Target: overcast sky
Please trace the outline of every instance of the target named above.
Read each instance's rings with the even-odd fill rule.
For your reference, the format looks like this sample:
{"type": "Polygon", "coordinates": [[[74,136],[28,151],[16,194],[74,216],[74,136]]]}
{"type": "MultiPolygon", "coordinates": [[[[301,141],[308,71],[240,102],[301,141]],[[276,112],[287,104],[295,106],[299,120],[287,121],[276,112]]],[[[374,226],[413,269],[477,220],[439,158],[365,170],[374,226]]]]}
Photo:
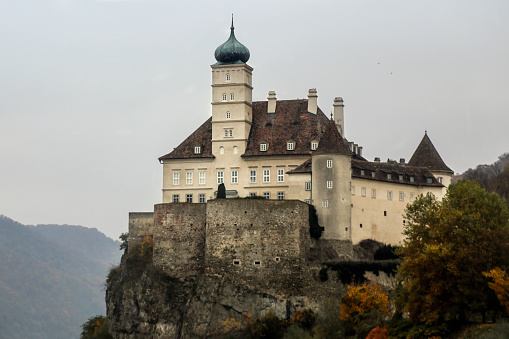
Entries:
{"type": "Polygon", "coordinates": [[[509,1],[339,1],[335,0],[295,1],[166,1],[158,0],[104,1],[82,0],[0,0],[0,213],[25,224],[76,224],[97,228],[113,238],[127,231],[128,211],[152,211],[153,204],[161,202],[162,167],[156,158],[169,152],[211,115],[210,65],[214,63],[214,49],[228,39],[231,13],[235,15],[236,37],[252,52],[248,64],[253,67],[254,100],[266,100],[268,90],[275,90],[279,99],[306,98],[309,87],[318,89],[318,105],[329,114],[335,96],[344,98],[346,137],[364,147],[364,156],[370,160],[376,157],[408,160],[426,131],[447,165],[458,173],[482,163],[493,163],[501,153],[509,152],[509,42],[509,1]]]}

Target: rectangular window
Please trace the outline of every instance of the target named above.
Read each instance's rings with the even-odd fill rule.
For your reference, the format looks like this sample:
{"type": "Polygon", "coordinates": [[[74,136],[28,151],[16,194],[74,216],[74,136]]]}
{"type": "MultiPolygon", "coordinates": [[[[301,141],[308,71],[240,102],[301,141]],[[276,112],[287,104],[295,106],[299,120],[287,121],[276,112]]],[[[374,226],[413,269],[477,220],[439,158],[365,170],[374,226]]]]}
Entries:
{"type": "Polygon", "coordinates": [[[362,187],[361,190],[361,195],[364,197],[366,197],[366,187],[362,187]]]}
{"type": "Polygon", "coordinates": [[[280,182],[284,182],[284,169],[278,169],[277,172],[277,181],[280,182]]]}
{"type": "Polygon", "coordinates": [[[351,186],[351,194],[354,195],[355,195],[355,186],[351,186]]]}
{"type": "Polygon", "coordinates": [[[332,160],[327,160],[326,164],[327,168],[332,168],[333,164],[332,160]]]}
{"type": "Polygon", "coordinates": [[[287,150],[294,150],[294,143],[292,142],[288,142],[287,145],[287,150]]]}
{"type": "Polygon", "coordinates": [[[305,185],[305,190],[307,191],[311,191],[312,187],[312,186],[311,182],[306,182],[305,185]]]}
{"type": "Polygon", "coordinates": [[[254,197],[258,195],[257,194],[253,192],[250,192],[249,195],[250,197],[254,197]]]}
{"type": "Polygon", "coordinates": [[[410,193],[410,200],[414,200],[415,195],[413,194],[415,193],[410,193]]]}
{"type": "Polygon", "coordinates": [[[326,183],[328,189],[331,189],[333,186],[333,181],[327,181],[327,185],[326,183]]]}
{"type": "Polygon", "coordinates": [[[264,151],[263,152],[267,151],[267,144],[265,143],[261,143],[260,146],[260,151],[264,151]]]}
{"type": "Polygon", "coordinates": [[[228,110],[228,112],[226,112],[226,119],[230,119],[231,118],[231,114],[228,110]]]}
{"type": "Polygon", "coordinates": [[[193,194],[186,194],[186,202],[192,203],[193,201],[193,194]]]}
{"type": "Polygon", "coordinates": [[[443,182],[443,178],[441,177],[436,178],[438,179],[438,182],[442,184],[443,182]]]}
{"type": "Polygon", "coordinates": [[[194,151],[195,154],[200,154],[201,152],[201,146],[195,146],[194,151]]]}
{"type": "Polygon", "coordinates": [[[173,194],[172,199],[172,200],[174,203],[178,203],[179,201],[179,195],[177,194],[173,194]]]}
{"type": "Polygon", "coordinates": [[[399,192],[399,199],[400,201],[404,201],[404,192],[399,192]]]}
{"type": "Polygon", "coordinates": [[[193,173],[191,172],[186,172],[186,184],[188,185],[192,185],[193,183],[193,173]]]}
{"type": "Polygon", "coordinates": [[[238,183],[238,171],[236,170],[232,171],[231,172],[231,182],[234,183],[238,183]]]}
{"type": "Polygon", "coordinates": [[[433,179],[429,177],[427,178],[426,179],[427,184],[432,184],[433,179]]]}
{"type": "Polygon", "coordinates": [[[390,180],[392,179],[392,174],[390,173],[387,174],[387,179],[390,180]]]}
{"type": "Polygon", "coordinates": [[[392,191],[388,191],[387,194],[387,196],[388,200],[392,200],[392,191]]]}
{"type": "Polygon", "coordinates": [[[200,171],[199,174],[199,184],[203,184],[202,185],[206,183],[206,172],[204,171],[200,171]]]}
{"type": "Polygon", "coordinates": [[[376,173],[374,170],[371,174],[372,178],[375,178],[376,174],[376,173]]]}
{"type": "Polygon", "coordinates": [[[328,200],[323,200],[322,203],[322,208],[328,208],[328,200]]]}
{"type": "Polygon", "coordinates": [[[372,198],[376,198],[376,189],[372,189],[372,198]]]}
{"type": "Polygon", "coordinates": [[[224,137],[229,138],[233,137],[233,130],[231,129],[224,129],[225,132],[224,137]]]}
{"type": "Polygon", "coordinates": [[[403,175],[399,175],[399,176],[398,180],[401,181],[403,181],[404,177],[403,175]]]}
{"type": "Polygon", "coordinates": [[[233,92],[232,94],[231,92],[230,96],[230,100],[234,100],[235,97],[233,92]]]}
{"type": "Polygon", "coordinates": [[[361,176],[364,176],[365,175],[365,171],[366,170],[362,169],[360,171],[361,176]]]}
{"type": "Polygon", "coordinates": [[[217,174],[217,184],[225,183],[224,182],[224,172],[222,171],[218,171],[217,174]]]}
{"type": "Polygon", "coordinates": [[[205,203],[206,201],[206,195],[204,194],[199,194],[199,203],[205,203]]]}
{"type": "Polygon", "coordinates": [[[304,201],[304,202],[308,204],[311,204],[311,200],[307,199],[304,201]]]}
{"type": "Polygon", "coordinates": [[[270,199],[270,192],[263,192],[263,197],[266,199],[270,199]]]}
{"type": "Polygon", "coordinates": [[[258,171],[254,170],[250,170],[250,183],[256,183],[256,178],[257,174],[256,172],[258,171]]]}
{"type": "Polygon", "coordinates": [[[264,169],[263,172],[263,182],[270,182],[270,170],[268,169],[264,169]]]}
{"type": "Polygon", "coordinates": [[[280,200],[284,200],[285,194],[284,192],[277,192],[277,199],[280,200]]]}
{"type": "Polygon", "coordinates": [[[179,183],[180,173],[178,172],[173,172],[173,185],[179,185],[179,183]]]}
{"type": "Polygon", "coordinates": [[[311,150],[316,150],[318,146],[318,142],[311,142],[311,150]]]}
{"type": "Polygon", "coordinates": [[[414,176],[410,176],[410,182],[413,183],[414,183],[415,179],[414,176]]]}

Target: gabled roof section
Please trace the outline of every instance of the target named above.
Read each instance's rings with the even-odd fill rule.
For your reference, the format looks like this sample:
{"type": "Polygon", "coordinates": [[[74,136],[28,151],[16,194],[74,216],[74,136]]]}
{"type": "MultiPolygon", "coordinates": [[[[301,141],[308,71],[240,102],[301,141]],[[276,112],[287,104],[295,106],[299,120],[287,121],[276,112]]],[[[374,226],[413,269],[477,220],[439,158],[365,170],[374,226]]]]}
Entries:
{"type": "Polygon", "coordinates": [[[343,138],[340,134],[336,126],[334,121],[332,119],[328,122],[326,130],[320,140],[318,148],[312,153],[316,155],[323,154],[334,154],[353,155],[349,148],[345,144],[345,142],[343,138]]]}
{"type": "Polygon", "coordinates": [[[187,138],[178,146],[171,152],[165,155],[160,157],[159,160],[172,159],[204,158],[214,158],[214,155],[212,153],[212,145],[211,141],[212,137],[212,118],[210,118],[204,123],[187,138]],[[200,144],[203,148],[200,154],[194,154],[194,147],[200,144]]]}
{"type": "Polygon", "coordinates": [[[300,173],[311,173],[312,171],[312,158],[310,158],[297,167],[287,173],[287,174],[300,173]]]}
{"type": "Polygon", "coordinates": [[[426,131],[424,136],[408,163],[409,166],[425,167],[432,171],[444,171],[454,173],[444,162],[428,136],[426,131]]]}
{"type": "Polygon", "coordinates": [[[276,103],[276,112],[268,114],[268,101],[263,101],[253,102],[253,119],[250,134],[245,153],[242,157],[255,156],[292,155],[309,155],[312,153],[310,143],[313,140],[320,140],[328,124],[328,119],[325,115],[319,108],[316,115],[308,113],[308,99],[296,99],[294,100],[278,100],[276,103]],[[295,145],[294,150],[287,150],[287,141],[294,141],[295,145]],[[268,143],[267,151],[260,151],[260,142],[268,143]]]}

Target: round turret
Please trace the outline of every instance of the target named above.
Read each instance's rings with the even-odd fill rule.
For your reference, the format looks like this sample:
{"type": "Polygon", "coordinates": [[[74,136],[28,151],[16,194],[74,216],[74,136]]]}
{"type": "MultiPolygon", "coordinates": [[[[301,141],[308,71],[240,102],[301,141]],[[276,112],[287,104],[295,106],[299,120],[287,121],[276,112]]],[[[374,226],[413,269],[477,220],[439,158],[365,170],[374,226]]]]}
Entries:
{"type": "Polygon", "coordinates": [[[232,19],[231,31],[229,39],[215,50],[215,58],[218,64],[232,64],[245,63],[249,60],[250,54],[249,50],[235,38],[233,22],[233,17],[232,19]]]}

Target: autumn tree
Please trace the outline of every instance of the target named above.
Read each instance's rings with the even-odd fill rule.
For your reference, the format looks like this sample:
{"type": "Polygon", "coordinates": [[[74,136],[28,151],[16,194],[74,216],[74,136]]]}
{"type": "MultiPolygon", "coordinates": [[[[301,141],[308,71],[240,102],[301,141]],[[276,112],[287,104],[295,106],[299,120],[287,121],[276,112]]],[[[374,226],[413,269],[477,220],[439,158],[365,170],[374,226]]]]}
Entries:
{"type": "Polygon", "coordinates": [[[509,314],[509,276],[507,276],[506,271],[502,270],[498,267],[487,272],[483,272],[483,275],[488,278],[490,278],[494,281],[488,283],[489,287],[494,291],[502,307],[504,307],[506,314],[509,314]]]}
{"type": "Polygon", "coordinates": [[[113,338],[109,332],[108,325],[108,321],[107,317],[101,315],[97,315],[89,318],[82,326],[82,331],[80,335],[80,339],[108,339],[113,338]]]}
{"type": "Polygon", "coordinates": [[[398,253],[405,258],[398,271],[398,277],[404,290],[398,297],[398,304],[408,311],[411,320],[415,323],[422,323],[430,325],[438,324],[447,319],[464,319],[468,314],[479,313],[483,314],[494,307],[497,302],[493,292],[489,289],[487,278],[483,276],[482,272],[498,267],[505,269],[509,266],[509,223],[509,212],[505,201],[496,194],[488,192],[472,181],[461,181],[449,186],[447,193],[443,200],[439,201],[432,195],[420,196],[407,207],[405,218],[407,222],[404,233],[407,237],[398,253]]]}

